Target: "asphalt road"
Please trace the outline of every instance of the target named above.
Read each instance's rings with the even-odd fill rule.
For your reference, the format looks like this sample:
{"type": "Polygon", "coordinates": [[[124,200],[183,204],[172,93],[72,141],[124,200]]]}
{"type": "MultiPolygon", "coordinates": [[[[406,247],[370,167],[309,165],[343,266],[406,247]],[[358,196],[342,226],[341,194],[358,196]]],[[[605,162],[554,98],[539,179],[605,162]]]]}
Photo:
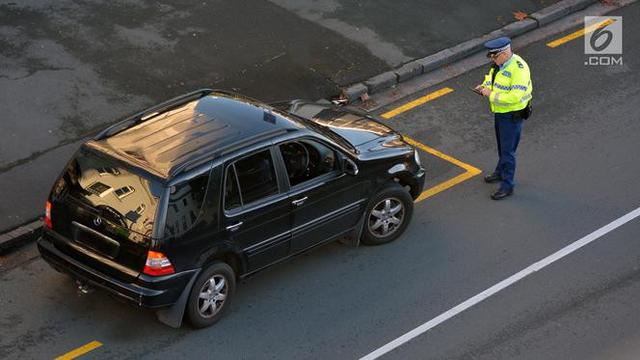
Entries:
{"type": "MultiPolygon", "coordinates": [[[[476,176],[417,204],[411,226],[400,240],[386,246],[350,248],[333,243],[241,282],[232,311],[214,327],[196,332],[186,327],[175,331],[156,322],[152,314],[140,312],[98,293],[79,296],[68,278],[53,271],[38,257],[1,275],[0,358],[52,358],[96,339],[105,345],[84,356],[98,358],[340,359],[361,357],[504,279],[640,206],[640,163],[636,158],[640,149],[640,123],[636,114],[640,96],[640,50],[632,45],[640,41],[640,5],[636,4],[612,13],[624,17],[624,66],[585,67],[582,38],[551,50],[543,41],[517,50],[531,65],[535,87],[535,113],[526,123],[519,151],[516,195],[498,203],[488,198],[492,188],[476,176]]],[[[640,219],[635,219],[565,258],[541,270],[385,355],[384,359],[627,359],[640,357],[640,242],[640,219]]],[[[496,160],[492,118],[485,101],[466,89],[481,81],[484,69],[477,69],[415,95],[415,99],[447,85],[455,91],[388,120],[396,128],[417,141],[485,171],[492,169],[496,160]]],[[[432,186],[463,173],[461,169],[441,159],[423,153],[432,186]]],[[[411,100],[406,98],[381,112],[411,100]]]]}
{"type": "Polygon", "coordinates": [[[397,2],[334,0],[159,1],[22,1],[0,0],[0,156],[0,198],[7,199],[0,203],[0,233],[35,219],[39,215],[52,180],[83,138],[126,115],[163,100],[202,87],[232,89],[265,101],[301,98],[314,100],[338,94],[341,86],[364,80],[414,58],[422,57],[494,30],[512,21],[514,11],[534,12],[558,0],[485,0],[481,6],[474,0],[447,2],[436,0],[416,0],[397,2]]]}

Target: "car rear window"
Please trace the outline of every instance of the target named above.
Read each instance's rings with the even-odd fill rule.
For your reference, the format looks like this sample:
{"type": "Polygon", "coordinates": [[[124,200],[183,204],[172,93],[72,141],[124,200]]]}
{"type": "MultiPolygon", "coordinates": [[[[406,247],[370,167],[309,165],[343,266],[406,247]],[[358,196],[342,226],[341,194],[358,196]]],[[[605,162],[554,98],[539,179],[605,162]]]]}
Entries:
{"type": "Polygon", "coordinates": [[[144,235],[151,236],[156,216],[156,212],[162,191],[162,187],[150,178],[140,175],[124,164],[104,154],[83,147],[78,151],[65,170],[62,176],[54,188],[52,196],[57,197],[69,196],[78,201],[98,211],[104,218],[121,227],[144,235]]]}

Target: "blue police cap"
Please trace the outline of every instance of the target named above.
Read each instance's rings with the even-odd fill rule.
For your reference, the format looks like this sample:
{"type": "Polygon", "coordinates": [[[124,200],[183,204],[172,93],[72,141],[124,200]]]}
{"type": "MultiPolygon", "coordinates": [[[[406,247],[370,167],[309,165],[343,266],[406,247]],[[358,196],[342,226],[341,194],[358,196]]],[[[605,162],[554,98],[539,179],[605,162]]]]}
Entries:
{"type": "Polygon", "coordinates": [[[508,37],[502,37],[488,41],[484,43],[484,47],[488,50],[489,53],[496,53],[509,49],[511,44],[511,39],[508,37]]]}

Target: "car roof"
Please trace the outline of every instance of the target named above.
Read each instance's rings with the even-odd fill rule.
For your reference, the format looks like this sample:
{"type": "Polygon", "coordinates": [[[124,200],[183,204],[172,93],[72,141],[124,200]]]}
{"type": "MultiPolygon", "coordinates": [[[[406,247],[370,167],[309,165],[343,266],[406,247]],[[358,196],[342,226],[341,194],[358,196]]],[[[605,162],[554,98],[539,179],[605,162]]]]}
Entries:
{"type": "Polygon", "coordinates": [[[88,141],[87,145],[152,172],[156,175],[166,179],[233,151],[293,131],[304,129],[304,125],[267,105],[237,94],[215,91],[206,93],[194,100],[183,102],[167,110],[138,117],[135,124],[111,135],[101,137],[88,141]]]}

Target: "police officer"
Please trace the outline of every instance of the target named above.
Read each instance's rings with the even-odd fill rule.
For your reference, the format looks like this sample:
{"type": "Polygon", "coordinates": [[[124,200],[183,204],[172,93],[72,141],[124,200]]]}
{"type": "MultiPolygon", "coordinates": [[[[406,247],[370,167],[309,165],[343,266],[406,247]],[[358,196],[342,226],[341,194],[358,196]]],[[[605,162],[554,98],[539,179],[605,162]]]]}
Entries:
{"type": "Polygon", "coordinates": [[[488,41],[484,45],[488,52],[487,56],[492,60],[492,66],[482,84],[476,87],[476,91],[488,98],[491,110],[494,114],[495,120],[495,129],[499,159],[494,172],[484,177],[485,182],[490,183],[500,182],[500,187],[490,195],[493,200],[500,200],[513,194],[514,188],[514,178],[516,166],[516,152],[519,141],[523,123],[523,116],[529,105],[532,98],[532,84],[528,65],[521,57],[513,53],[511,49],[511,41],[507,36],[488,41]]]}

